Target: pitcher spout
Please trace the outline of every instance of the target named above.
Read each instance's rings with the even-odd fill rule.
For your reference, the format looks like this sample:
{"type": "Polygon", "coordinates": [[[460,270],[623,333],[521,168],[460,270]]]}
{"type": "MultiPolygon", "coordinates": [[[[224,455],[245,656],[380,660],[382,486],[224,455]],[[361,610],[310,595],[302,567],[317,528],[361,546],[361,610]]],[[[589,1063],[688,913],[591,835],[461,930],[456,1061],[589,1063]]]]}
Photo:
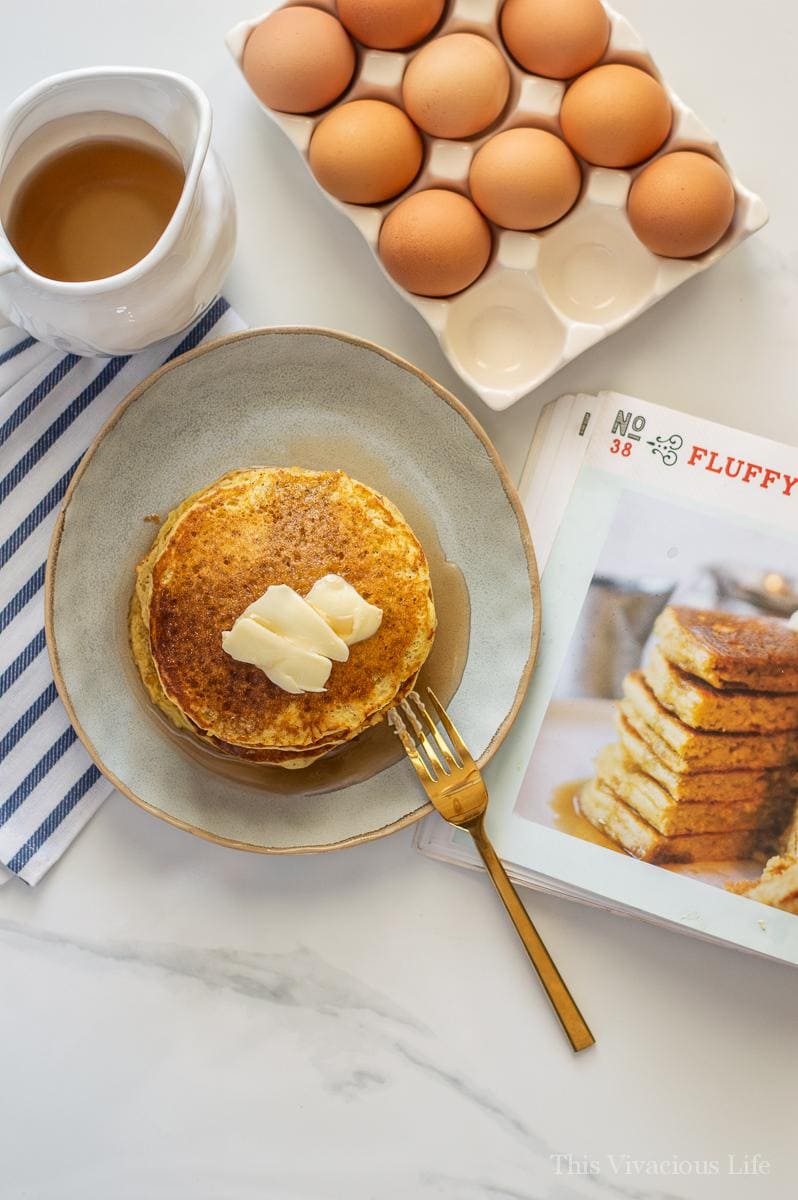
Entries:
{"type": "Polygon", "coordinates": [[[185,221],[198,187],[201,173],[209,151],[212,127],[212,110],[207,96],[192,80],[176,73],[162,70],[118,68],[128,92],[127,112],[132,113],[161,133],[171,145],[181,161],[185,175],[183,191],[173,218],[174,223],[179,226],[185,221]]]}

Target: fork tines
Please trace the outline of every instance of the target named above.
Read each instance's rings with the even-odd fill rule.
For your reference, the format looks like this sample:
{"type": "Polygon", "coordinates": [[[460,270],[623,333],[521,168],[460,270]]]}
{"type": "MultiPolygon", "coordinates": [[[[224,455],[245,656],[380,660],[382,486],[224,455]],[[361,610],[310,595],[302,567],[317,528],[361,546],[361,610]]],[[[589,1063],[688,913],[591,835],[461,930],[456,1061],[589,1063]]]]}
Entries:
{"type": "Polygon", "coordinates": [[[447,737],[445,738],[418,692],[412,692],[400,704],[401,713],[407,718],[407,724],[396,707],[389,713],[388,721],[400,739],[407,753],[420,775],[422,770],[429,780],[435,782],[443,776],[450,776],[472,765],[473,760],[444,708],[431,689],[427,688],[429,702],[447,737]],[[408,728],[408,724],[415,737],[415,741],[408,728]]]}

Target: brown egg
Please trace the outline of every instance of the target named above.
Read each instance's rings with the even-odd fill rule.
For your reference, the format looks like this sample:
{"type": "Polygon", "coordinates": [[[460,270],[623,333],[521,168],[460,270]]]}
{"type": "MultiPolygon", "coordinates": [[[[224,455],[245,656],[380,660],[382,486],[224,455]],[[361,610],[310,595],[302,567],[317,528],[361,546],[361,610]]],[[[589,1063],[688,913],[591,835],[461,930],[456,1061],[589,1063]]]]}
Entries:
{"type": "Polygon", "coordinates": [[[407,48],[422,40],[435,27],[443,11],[445,0],[393,0],[387,5],[384,0],[338,0],[337,6],[340,20],[353,36],[365,45],[373,48],[391,50],[407,48]]]}
{"type": "Polygon", "coordinates": [[[724,169],[706,154],[689,151],[680,151],[664,155],[646,167],[633,183],[628,200],[628,214],[633,230],[642,243],[655,254],[675,258],[686,258],[705,253],[721,239],[731,223],[735,208],[735,195],[732,183],[724,169]]]}
{"type": "Polygon", "coordinates": [[[412,293],[432,297],[442,297],[457,293],[475,281],[487,265],[491,250],[490,228],[473,203],[461,194],[441,189],[430,189],[416,193],[401,201],[387,216],[380,231],[378,250],[385,268],[395,281],[412,293]]]}
{"type": "Polygon", "coordinates": [[[366,99],[352,101],[336,107],[323,117],[314,131],[309,148],[309,161],[315,176],[325,189],[340,200],[355,204],[377,204],[392,198],[409,186],[419,171],[423,155],[423,145],[419,132],[400,108],[382,101],[366,99]]]}
{"type": "Polygon", "coordinates": [[[405,72],[402,88],[404,105],[412,120],[427,133],[440,138],[460,138],[470,136],[486,128],[500,115],[507,101],[510,85],[509,69],[502,55],[494,45],[483,37],[469,33],[457,33],[434,39],[423,47],[410,62],[405,72]]]}
{"type": "Polygon", "coordinates": [[[498,225],[515,230],[533,230],[545,227],[560,219],[575,203],[581,187],[581,170],[572,152],[560,138],[543,130],[528,128],[516,128],[499,133],[484,144],[476,154],[470,169],[469,184],[473,199],[483,214],[498,225]]]}
{"type": "Polygon", "coordinates": [[[575,151],[590,163],[605,167],[624,168],[640,163],[657,151],[668,137],[672,122],[672,111],[665,89],[651,76],[637,68],[621,64],[607,64],[595,68],[576,79],[565,93],[560,112],[561,127],[566,140],[575,151]]]}
{"type": "Polygon", "coordinates": [[[356,59],[353,44],[340,22],[330,15],[315,8],[296,6],[276,11],[254,28],[245,45],[242,64],[245,77],[259,99],[273,109],[293,113],[308,113],[326,107],[345,91],[354,73],[356,59]]]}
{"type": "Polygon", "coordinates": [[[507,48],[520,65],[532,73],[558,79],[568,79],[589,69],[602,57],[609,41],[610,21],[600,0],[507,0],[501,11],[501,32],[507,48]]]}

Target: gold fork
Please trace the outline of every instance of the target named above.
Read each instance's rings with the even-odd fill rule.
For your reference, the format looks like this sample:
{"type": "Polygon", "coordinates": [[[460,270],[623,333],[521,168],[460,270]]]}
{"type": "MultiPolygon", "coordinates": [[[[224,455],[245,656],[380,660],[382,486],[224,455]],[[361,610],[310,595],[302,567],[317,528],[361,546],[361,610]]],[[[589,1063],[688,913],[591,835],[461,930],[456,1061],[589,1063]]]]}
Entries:
{"type": "Polygon", "coordinates": [[[589,1048],[595,1040],[504,869],[485,831],[484,824],[488,793],[478,768],[444,708],[431,689],[427,688],[430,703],[448,738],[448,744],[418,693],[414,692],[400,704],[407,723],[397,709],[390,710],[388,720],[401,742],[432,804],[446,821],[470,833],[492,880],[575,1052],[589,1048]],[[408,729],[408,724],[415,736],[415,742],[408,729]]]}

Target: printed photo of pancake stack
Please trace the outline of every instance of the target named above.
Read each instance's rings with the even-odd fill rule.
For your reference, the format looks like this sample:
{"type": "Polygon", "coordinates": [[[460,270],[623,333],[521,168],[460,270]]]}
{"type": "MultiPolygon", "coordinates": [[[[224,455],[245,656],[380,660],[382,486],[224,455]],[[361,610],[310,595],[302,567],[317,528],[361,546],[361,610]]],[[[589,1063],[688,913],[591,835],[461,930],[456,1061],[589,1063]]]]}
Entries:
{"type": "MultiPolygon", "coordinates": [[[[798,870],[790,861],[789,844],[798,842],[794,812],[798,780],[798,633],[780,619],[670,605],[658,616],[644,668],[627,673],[616,717],[618,741],[600,751],[595,777],[583,787],[577,801],[583,817],[629,853],[651,863],[670,864],[750,859],[783,848],[784,856],[771,869],[769,896],[778,893],[785,906],[798,898],[798,870]]],[[[754,884],[734,884],[734,891],[753,894],[754,884]]]]}

